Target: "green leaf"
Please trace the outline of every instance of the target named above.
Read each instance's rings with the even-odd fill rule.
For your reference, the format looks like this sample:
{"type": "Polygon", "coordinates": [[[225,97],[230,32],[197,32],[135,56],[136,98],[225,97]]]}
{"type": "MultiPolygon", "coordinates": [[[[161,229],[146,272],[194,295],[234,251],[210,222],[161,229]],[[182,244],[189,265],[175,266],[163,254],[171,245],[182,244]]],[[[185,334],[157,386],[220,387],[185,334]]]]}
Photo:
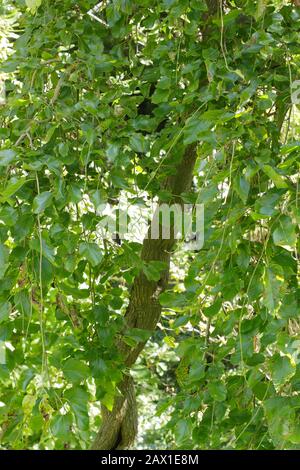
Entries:
{"type": "Polygon", "coordinates": [[[26,5],[30,10],[32,14],[33,12],[33,15],[41,4],[42,2],[42,0],[25,0],[26,5]]]}
{"type": "Polygon", "coordinates": [[[3,244],[0,243],[0,279],[4,279],[3,278],[8,267],[9,250],[7,246],[3,244]]]}
{"type": "Polygon", "coordinates": [[[0,151],[0,167],[3,166],[5,167],[14,161],[16,156],[16,152],[14,150],[8,149],[4,149],[0,151]]]}
{"type": "Polygon", "coordinates": [[[96,320],[101,325],[103,325],[109,320],[110,314],[109,308],[102,302],[98,302],[96,306],[93,309],[93,313],[96,320]]]}
{"type": "Polygon", "coordinates": [[[236,178],[234,184],[234,188],[237,193],[243,202],[246,203],[248,196],[250,188],[250,184],[249,183],[243,176],[240,176],[236,178]]]}
{"type": "Polygon", "coordinates": [[[47,242],[42,237],[42,250],[41,249],[41,243],[39,239],[40,238],[35,238],[31,240],[29,244],[31,248],[35,250],[40,254],[41,250],[43,255],[51,264],[54,264],[55,260],[55,252],[53,248],[49,246],[47,242]]]}
{"type": "Polygon", "coordinates": [[[70,437],[71,428],[73,419],[72,418],[72,414],[68,413],[64,415],[58,414],[54,416],[51,422],[51,430],[54,436],[61,439],[68,441],[70,437]]]}
{"type": "Polygon", "coordinates": [[[14,178],[11,179],[8,184],[4,189],[0,191],[0,202],[4,202],[8,201],[10,197],[14,195],[24,184],[32,180],[25,177],[22,177],[18,179],[14,178]]]}
{"type": "Polygon", "coordinates": [[[113,394],[108,393],[107,392],[101,400],[101,404],[105,406],[109,411],[112,411],[114,405],[114,401],[115,397],[113,394]]]}
{"type": "Polygon", "coordinates": [[[162,89],[170,89],[172,84],[172,82],[171,77],[167,76],[162,76],[159,80],[157,84],[157,88],[162,89]]]}
{"type": "Polygon", "coordinates": [[[20,376],[20,382],[22,391],[26,391],[27,388],[30,383],[35,376],[35,371],[32,369],[25,369],[20,376]]]}
{"type": "Polygon", "coordinates": [[[228,121],[234,118],[234,114],[225,110],[220,109],[216,109],[207,111],[199,116],[195,116],[188,119],[184,129],[184,135],[185,137],[184,142],[186,145],[201,140],[210,142],[214,142],[213,135],[211,129],[217,124],[223,124],[228,121]]]}
{"type": "Polygon", "coordinates": [[[106,200],[106,195],[104,191],[100,190],[96,190],[91,193],[91,200],[93,203],[96,210],[98,209],[100,205],[105,204],[106,200]]]}
{"type": "Polygon", "coordinates": [[[166,264],[162,262],[156,261],[151,261],[148,263],[143,265],[143,271],[149,281],[159,281],[159,280],[161,276],[161,271],[166,268],[166,264]]]}
{"type": "Polygon", "coordinates": [[[269,399],[265,401],[264,406],[265,407],[269,430],[271,436],[275,441],[280,442],[288,440],[294,429],[295,423],[295,410],[289,398],[279,397],[275,397],[269,399]]]}
{"type": "Polygon", "coordinates": [[[188,305],[189,302],[187,293],[182,292],[182,293],[167,291],[168,292],[163,292],[159,297],[160,304],[165,307],[174,309],[175,310],[179,310],[187,305],[188,305]]]}
{"type": "Polygon", "coordinates": [[[131,189],[129,184],[126,178],[124,178],[124,173],[121,171],[115,168],[114,169],[111,173],[110,176],[112,184],[117,188],[120,188],[129,190],[131,189]]]}
{"type": "Polygon", "coordinates": [[[81,188],[79,185],[75,184],[71,184],[68,188],[68,196],[70,200],[71,201],[76,204],[80,202],[82,198],[81,188]]]}
{"type": "Polygon", "coordinates": [[[146,153],[149,149],[149,141],[141,134],[135,133],[130,136],[129,142],[130,146],[135,152],[142,153],[146,153]]]}
{"type": "MultiPolygon", "coordinates": [[[[41,274],[43,287],[49,284],[53,279],[53,274],[54,276],[52,264],[43,256],[42,259],[41,274]]],[[[40,258],[39,253],[38,255],[34,257],[34,261],[33,270],[35,276],[39,283],[40,281],[40,258]]]]}
{"type": "Polygon", "coordinates": [[[276,308],[278,304],[279,290],[281,284],[277,278],[277,276],[273,269],[269,268],[266,268],[264,274],[263,280],[264,290],[264,303],[272,314],[276,308]]]}
{"type": "Polygon", "coordinates": [[[29,317],[31,314],[31,300],[29,296],[29,294],[27,290],[23,289],[15,294],[14,299],[15,304],[21,313],[29,317]]]}
{"type": "Polygon", "coordinates": [[[11,307],[9,302],[5,301],[6,302],[0,302],[0,323],[1,323],[8,319],[10,311],[10,307],[11,307]]]}
{"type": "Polygon", "coordinates": [[[120,145],[117,143],[109,143],[106,150],[106,155],[111,162],[115,161],[120,152],[120,145]]]}
{"type": "Polygon", "coordinates": [[[263,170],[265,173],[273,182],[278,189],[285,188],[289,187],[283,176],[278,173],[274,168],[269,165],[264,165],[263,168],[263,170]]]}
{"type": "Polygon", "coordinates": [[[164,343],[165,343],[171,348],[175,348],[176,346],[175,339],[171,336],[165,336],[163,339],[164,343]]]}
{"type": "Polygon", "coordinates": [[[283,247],[287,250],[291,251],[295,248],[297,240],[297,236],[296,234],[295,227],[290,217],[282,215],[279,219],[276,225],[277,226],[274,231],[272,235],[275,245],[283,247]]]}
{"type": "Polygon", "coordinates": [[[207,307],[203,309],[203,313],[206,317],[211,318],[212,318],[216,315],[217,315],[220,310],[222,306],[222,300],[218,300],[212,304],[214,305],[209,306],[211,307],[207,307]]]}
{"type": "Polygon", "coordinates": [[[210,382],[208,385],[208,391],[213,400],[220,402],[225,401],[227,396],[227,393],[225,385],[221,382],[210,382]]]}
{"type": "Polygon", "coordinates": [[[175,436],[177,444],[181,444],[190,439],[192,430],[191,427],[191,421],[187,419],[179,419],[175,427],[175,436]]]}
{"type": "Polygon", "coordinates": [[[124,339],[128,339],[132,340],[132,344],[144,343],[145,342],[148,340],[152,333],[153,332],[146,330],[137,328],[133,328],[129,330],[128,330],[124,336],[124,339]]]}
{"type": "Polygon", "coordinates": [[[32,410],[36,402],[36,396],[34,395],[29,394],[25,395],[22,401],[22,408],[24,412],[25,415],[30,415],[32,412],[32,410]]]}
{"type": "Polygon", "coordinates": [[[34,198],[32,207],[34,214],[38,214],[42,213],[45,209],[51,205],[53,196],[51,192],[50,191],[46,191],[41,193],[34,198]]]}
{"type": "Polygon", "coordinates": [[[63,365],[62,369],[65,376],[68,380],[75,384],[79,383],[89,377],[89,367],[84,363],[82,361],[70,358],[63,365]]]}
{"type": "Polygon", "coordinates": [[[15,225],[18,219],[18,212],[14,208],[7,205],[6,204],[0,212],[0,220],[2,220],[3,221],[5,225],[11,226],[11,227],[15,225]]]}
{"type": "Polygon", "coordinates": [[[152,103],[157,104],[165,102],[167,102],[169,97],[170,92],[169,89],[160,88],[156,88],[156,89],[151,98],[152,103]]]}
{"type": "Polygon", "coordinates": [[[87,259],[93,267],[95,267],[101,263],[103,256],[103,254],[99,246],[95,243],[84,242],[79,245],[79,254],[83,257],[87,259]]]}
{"type": "Polygon", "coordinates": [[[183,315],[185,316],[180,316],[176,318],[172,325],[172,328],[179,328],[181,326],[185,326],[183,325],[187,324],[190,319],[191,318],[187,315],[183,315]]]}
{"type": "Polygon", "coordinates": [[[287,356],[280,356],[279,354],[275,354],[270,362],[270,369],[272,377],[273,382],[276,387],[281,387],[292,378],[296,371],[296,366],[294,362],[287,356]]]}
{"type": "Polygon", "coordinates": [[[255,208],[256,212],[266,217],[270,217],[276,214],[277,212],[276,208],[275,207],[280,197],[280,194],[272,192],[269,192],[257,200],[255,204],[255,208]]]}
{"type": "Polygon", "coordinates": [[[196,382],[202,379],[205,375],[205,370],[206,366],[205,365],[198,362],[195,362],[195,363],[191,365],[189,372],[189,378],[192,382],[196,382]]]}
{"type": "Polygon", "coordinates": [[[68,403],[75,416],[76,422],[79,429],[85,431],[89,430],[89,419],[87,405],[89,399],[89,395],[87,391],[81,387],[76,386],[78,387],[69,389],[65,392],[64,396],[68,403]]]}

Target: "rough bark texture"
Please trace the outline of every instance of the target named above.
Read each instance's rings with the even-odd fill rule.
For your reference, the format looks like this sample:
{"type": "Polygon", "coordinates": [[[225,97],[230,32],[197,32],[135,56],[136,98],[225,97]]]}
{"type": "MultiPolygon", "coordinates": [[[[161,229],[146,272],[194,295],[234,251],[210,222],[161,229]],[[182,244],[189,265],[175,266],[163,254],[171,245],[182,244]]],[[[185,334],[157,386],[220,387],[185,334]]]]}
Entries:
{"type": "MultiPolygon", "coordinates": [[[[144,240],[141,255],[142,261],[164,261],[168,267],[161,275],[159,281],[149,281],[143,273],[138,274],[134,281],[131,292],[129,304],[125,316],[126,328],[137,328],[150,331],[154,331],[161,314],[161,308],[158,298],[160,293],[166,289],[168,282],[171,251],[175,241],[171,231],[171,239],[151,239],[150,235],[144,240]]],[[[116,400],[112,411],[110,413],[104,406],[102,410],[102,424],[91,449],[105,450],[130,448],[137,433],[137,411],[133,379],[128,373],[123,379],[119,387],[121,394],[116,400]]],[[[192,180],[193,171],[196,159],[196,146],[190,146],[186,150],[182,160],[178,166],[175,175],[169,177],[165,183],[165,188],[176,195],[172,202],[179,202],[179,195],[190,188],[192,180]]],[[[134,363],[144,347],[145,343],[140,343],[132,349],[121,340],[118,346],[123,356],[126,365],[129,369],[134,363]]],[[[152,229],[150,224],[149,233],[152,229]]]]}
{"type": "Polygon", "coordinates": [[[127,449],[133,442],[137,433],[137,410],[135,392],[133,380],[131,376],[127,374],[123,379],[119,387],[121,394],[120,396],[116,398],[113,410],[110,413],[103,405],[102,410],[102,424],[97,436],[93,444],[92,449],[97,450],[127,449]]]}

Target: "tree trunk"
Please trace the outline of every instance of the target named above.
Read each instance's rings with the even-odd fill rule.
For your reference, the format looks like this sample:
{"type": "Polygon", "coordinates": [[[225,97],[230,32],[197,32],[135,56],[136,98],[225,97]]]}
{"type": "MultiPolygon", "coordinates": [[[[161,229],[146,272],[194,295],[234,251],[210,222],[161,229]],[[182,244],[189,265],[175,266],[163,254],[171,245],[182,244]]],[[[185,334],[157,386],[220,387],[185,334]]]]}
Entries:
{"type": "MultiPolygon", "coordinates": [[[[166,289],[168,282],[170,258],[175,241],[172,226],[170,239],[151,239],[151,224],[147,236],[144,241],[141,254],[141,259],[146,262],[153,261],[164,261],[168,268],[163,272],[159,281],[149,281],[142,271],[136,276],[132,288],[128,307],[125,316],[125,322],[126,328],[137,328],[149,331],[154,331],[161,314],[161,308],[158,297],[166,289]]],[[[119,385],[121,395],[117,397],[112,411],[110,413],[103,405],[102,410],[102,425],[91,448],[100,450],[124,449],[131,446],[137,433],[137,411],[133,378],[128,373],[119,385]]],[[[168,178],[163,186],[175,195],[172,202],[180,203],[180,194],[189,190],[192,180],[193,171],[196,159],[196,146],[188,146],[181,162],[178,166],[175,175],[168,178]]],[[[120,340],[118,347],[124,358],[125,364],[129,368],[133,365],[146,343],[140,343],[133,349],[120,340]]]]}

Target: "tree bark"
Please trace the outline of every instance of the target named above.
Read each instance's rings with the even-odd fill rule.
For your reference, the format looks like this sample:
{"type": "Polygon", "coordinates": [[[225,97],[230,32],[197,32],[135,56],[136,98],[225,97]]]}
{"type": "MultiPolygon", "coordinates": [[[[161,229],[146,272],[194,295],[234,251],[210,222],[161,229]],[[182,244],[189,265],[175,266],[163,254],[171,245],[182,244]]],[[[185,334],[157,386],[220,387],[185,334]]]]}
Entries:
{"type": "MultiPolygon", "coordinates": [[[[167,268],[162,272],[159,281],[149,281],[142,271],[136,276],[132,288],[128,307],[125,316],[125,324],[127,329],[137,328],[149,331],[154,331],[161,314],[161,308],[158,297],[160,293],[164,291],[168,285],[170,256],[175,243],[174,234],[171,226],[171,235],[169,239],[151,239],[151,224],[149,225],[148,237],[144,239],[141,255],[142,261],[162,261],[166,263],[167,268]]],[[[133,443],[137,433],[137,410],[133,379],[128,373],[119,385],[121,395],[116,398],[114,406],[111,412],[102,406],[102,424],[91,449],[105,450],[129,448],[133,443]]],[[[175,195],[171,202],[180,203],[180,195],[184,192],[188,191],[191,185],[196,156],[196,145],[187,147],[181,162],[177,167],[176,174],[167,178],[164,187],[175,195]]],[[[133,365],[146,343],[140,343],[133,349],[120,340],[118,346],[128,369],[133,365]]]]}

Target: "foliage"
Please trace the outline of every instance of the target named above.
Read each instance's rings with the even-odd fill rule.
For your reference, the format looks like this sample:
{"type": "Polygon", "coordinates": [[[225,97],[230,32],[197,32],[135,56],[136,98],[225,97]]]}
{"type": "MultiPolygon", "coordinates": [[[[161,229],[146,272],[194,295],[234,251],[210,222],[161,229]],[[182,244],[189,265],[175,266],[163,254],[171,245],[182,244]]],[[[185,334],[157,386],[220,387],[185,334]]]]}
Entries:
{"type": "MultiPolygon", "coordinates": [[[[0,72],[6,74],[7,105],[1,107],[0,194],[0,338],[6,344],[6,363],[0,366],[1,394],[0,420],[3,448],[87,448],[100,421],[100,402],[111,411],[125,367],[115,341],[123,331],[123,319],[133,278],[141,269],[154,281],[160,268],[140,261],[141,244],[129,239],[119,244],[100,235],[98,206],[127,195],[132,205],[154,197],[168,198],[162,183],[174,170],[188,144],[197,144],[197,159],[192,190],[183,196],[184,202],[205,203],[205,243],[202,250],[194,252],[180,249],[173,261],[170,289],[159,297],[164,309],[159,328],[132,371],[139,383],[139,393],[156,403],[157,414],[162,416],[160,432],[148,431],[143,445],[176,448],[268,449],[300,447],[299,276],[299,144],[297,107],[291,101],[292,84],[299,77],[299,52],[300,10],[289,1],[226,1],[214,16],[208,16],[206,1],[192,0],[110,0],[91,16],[96,0],[19,0],[14,3],[18,12],[18,37],[12,36],[14,52],[2,63],[0,72]]],[[[127,331],[124,340],[129,344],[147,340],[148,331],[127,331]]],[[[14,12],[8,1],[1,8],[3,19],[14,12]]],[[[148,408],[140,403],[140,414],[148,408]]]]}

